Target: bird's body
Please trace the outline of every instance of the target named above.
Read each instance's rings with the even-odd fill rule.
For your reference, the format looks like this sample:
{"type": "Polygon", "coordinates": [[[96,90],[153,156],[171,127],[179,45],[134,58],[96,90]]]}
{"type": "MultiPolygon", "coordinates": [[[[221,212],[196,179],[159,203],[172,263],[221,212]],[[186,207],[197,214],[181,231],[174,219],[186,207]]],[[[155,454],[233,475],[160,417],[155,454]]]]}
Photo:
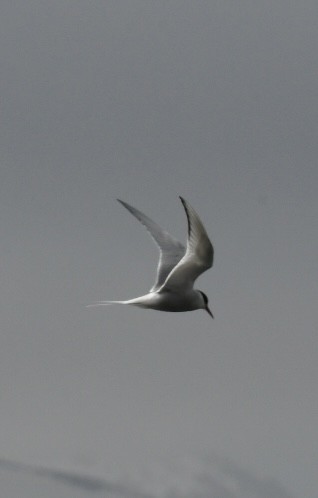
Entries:
{"type": "Polygon", "coordinates": [[[156,282],[147,295],[124,301],[102,301],[91,306],[103,306],[111,304],[123,304],[163,311],[178,312],[190,311],[198,309],[204,309],[213,317],[208,305],[208,298],[203,292],[193,288],[194,282],[198,276],[212,266],[214,250],[203,225],[200,219],[194,210],[184,199],[180,197],[187,215],[188,225],[188,236],[186,248],[149,218],[137,209],[122,201],[118,201],[135,216],[147,229],[160,248],[160,256],[158,265],[156,282]]]}
{"type": "Polygon", "coordinates": [[[180,312],[190,311],[201,308],[202,298],[201,291],[191,290],[186,293],[179,294],[175,292],[167,291],[163,289],[162,291],[154,292],[149,292],[148,294],[124,301],[113,301],[97,303],[98,304],[124,304],[133,305],[137,307],[154,309],[159,311],[180,312]]]}

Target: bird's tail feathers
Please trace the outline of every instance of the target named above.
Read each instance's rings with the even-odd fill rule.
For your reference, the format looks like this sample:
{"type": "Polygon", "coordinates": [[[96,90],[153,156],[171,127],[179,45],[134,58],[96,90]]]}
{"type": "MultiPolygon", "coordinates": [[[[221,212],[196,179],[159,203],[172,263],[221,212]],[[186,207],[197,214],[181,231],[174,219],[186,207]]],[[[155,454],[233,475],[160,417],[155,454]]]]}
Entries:
{"type": "Polygon", "coordinates": [[[116,304],[127,304],[127,302],[125,301],[101,301],[85,306],[88,308],[94,307],[105,306],[116,304]]]}

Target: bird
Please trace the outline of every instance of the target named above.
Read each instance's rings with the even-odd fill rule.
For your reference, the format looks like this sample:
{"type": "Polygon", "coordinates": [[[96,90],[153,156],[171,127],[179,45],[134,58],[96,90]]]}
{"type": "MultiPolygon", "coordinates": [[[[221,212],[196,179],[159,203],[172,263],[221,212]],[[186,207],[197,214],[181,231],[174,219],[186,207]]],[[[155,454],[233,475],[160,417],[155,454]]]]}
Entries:
{"type": "Polygon", "coordinates": [[[183,312],[201,309],[206,310],[209,315],[214,318],[208,304],[208,298],[203,291],[194,289],[194,282],[202,273],[212,267],[214,256],[214,249],[201,220],[196,212],[184,198],[179,196],[187,216],[188,232],[186,247],[142,212],[122,200],[117,199],[133,216],[143,224],[159,248],[160,253],[155,283],[147,294],[129,300],[115,301],[101,301],[87,306],[89,307],[106,306],[114,304],[135,306],[141,308],[170,312],[183,312]]]}

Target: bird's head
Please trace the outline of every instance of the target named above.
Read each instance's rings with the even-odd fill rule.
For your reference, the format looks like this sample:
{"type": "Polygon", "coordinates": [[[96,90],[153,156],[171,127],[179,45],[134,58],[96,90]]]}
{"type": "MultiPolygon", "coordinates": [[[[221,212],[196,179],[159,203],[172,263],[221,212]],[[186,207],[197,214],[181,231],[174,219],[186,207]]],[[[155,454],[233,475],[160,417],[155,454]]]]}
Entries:
{"type": "Polygon", "coordinates": [[[202,309],[205,309],[212,318],[214,318],[214,317],[208,305],[208,298],[204,292],[200,291],[199,292],[202,297],[202,309]]]}

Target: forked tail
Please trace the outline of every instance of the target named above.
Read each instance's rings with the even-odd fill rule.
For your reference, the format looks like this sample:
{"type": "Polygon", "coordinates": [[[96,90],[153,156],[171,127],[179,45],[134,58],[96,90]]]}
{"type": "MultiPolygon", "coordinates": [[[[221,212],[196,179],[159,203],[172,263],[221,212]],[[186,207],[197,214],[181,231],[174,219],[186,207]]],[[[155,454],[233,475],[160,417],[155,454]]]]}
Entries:
{"type": "Polygon", "coordinates": [[[100,301],[86,306],[87,308],[103,306],[106,306],[114,304],[127,304],[127,302],[125,301],[100,301]]]}
{"type": "Polygon", "coordinates": [[[128,300],[116,301],[101,301],[87,306],[87,307],[91,307],[106,306],[114,304],[123,304],[135,306],[145,308],[150,308],[149,303],[151,303],[151,299],[149,298],[153,295],[151,294],[147,294],[147,295],[128,300]]]}

